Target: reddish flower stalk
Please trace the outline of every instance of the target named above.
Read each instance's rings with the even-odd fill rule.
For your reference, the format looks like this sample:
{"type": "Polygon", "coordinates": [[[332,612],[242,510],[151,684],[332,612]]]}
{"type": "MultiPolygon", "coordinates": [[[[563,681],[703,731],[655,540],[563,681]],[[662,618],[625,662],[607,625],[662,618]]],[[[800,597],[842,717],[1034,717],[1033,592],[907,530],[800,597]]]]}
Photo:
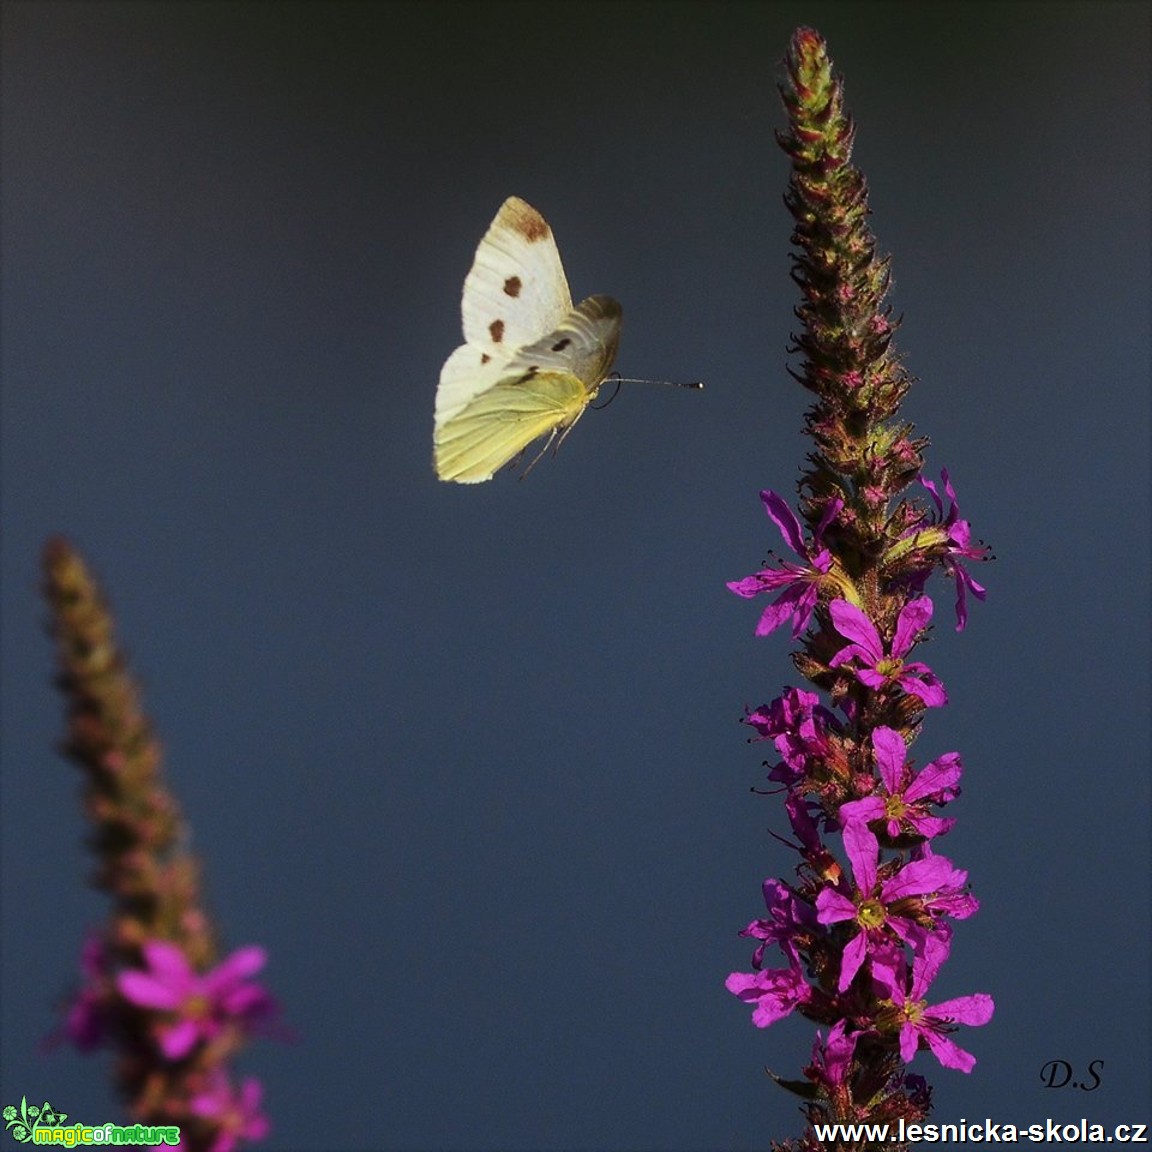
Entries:
{"type": "Polygon", "coordinates": [[[985,595],[961,562],[989,558],[960,516],[947,471],[943,475],[944,495],[922,475],[924,440],[895,418],[910,381],[890,343],[896,325],[888,307],[889,261],[876,255],[863,176],[850,162],[854,129],[820,35],[804,27],[794,34],[787,60],[789,83],[782,88],[790,128],[778,138],[794,165],[786,203],[795,221],[793,278],[803,294],[794,349],[805,358],[795,378],[815,395],[804,429],[815,443],[799,485],[799,517],[776,492],[762,492],[765,508],[799,561],[780,561],[729,587],[740,596],[774,595],[756,630],[762,636],[791,621],[797,670],[828,697],[829,707],[812,691],[793,688],[744,718],[781,756],[768,775],[782,790],[799,860],[793,880],[765,880],[766,915],[741,933],[758,941],[750,972],[730,975],[728,989],[754,1007],[753,1021],[762,1028],[795,1011],[823,1026],[802,1081],[777,1081],[803,1098],[809,1127],[800,1139],[773,1144],[783,1150],[895,1148],[895,1141],[856,1140],[824,1130],[823,1125],[923,1120],[931,1108],[931,1089],[905,1066],[919,1050],[928,1050],[946,1067],[969,1071],[976,1061],[950,1038],[960,1024],[980,1025],[992,1017],[992,998],[982,993],[930,1005],[927,990],[949,954],[953,922],[977,911],[965,873],[936,851],[936,842],[956,821],[935,813],[959,794],[960,755],[950,752],[917,771],[908,755],[926,710],[948,703],[944,687],[926,663],[909,657],[926,638],[934,607],[924,588],[937,567],[956,582],[958,630],[967,622],[967,593],[985,595]],[[780,949],[785,967],[763,968],[768,948],[780,949]],[[916,480],[932,502],[901,496],[916,480]]]}
{"type": "Polygon", "coordinates": [[[58,684],[68,704],[68,728],[63,750],[85,774],[85,808],[94,830],[89,842],[100,863],[92,880],[114,900],[110,922],[86,941],[82,964],[85,982],[69,1006],[62,1034],[83,1050],[109,1046],[118,1052],[117,1085],[136,1122],[154,1125],[178,1125],[188,1152],[230,1152],[243,1139],[262,1136],[268,1125],[257,1113],[259,1086],[232,1091],[226,1066],[254,1029],[272,1018],[276,1005],[262,987],[248,978],[266,962],[262,948],[243,948],[212,968],[217,953],[212,927],[201,901],[197,861],[180,845],[184,837],[178,806],[162,780],[162,751],[141,708],[139,693],[116,643],[113,618],[80,556],[64,539],[52,539],[44,553],[45,588],[59,660],[58,684]],[[248,1112],[239,1113],[235,1099],[245,1100],[248,1112]]]}

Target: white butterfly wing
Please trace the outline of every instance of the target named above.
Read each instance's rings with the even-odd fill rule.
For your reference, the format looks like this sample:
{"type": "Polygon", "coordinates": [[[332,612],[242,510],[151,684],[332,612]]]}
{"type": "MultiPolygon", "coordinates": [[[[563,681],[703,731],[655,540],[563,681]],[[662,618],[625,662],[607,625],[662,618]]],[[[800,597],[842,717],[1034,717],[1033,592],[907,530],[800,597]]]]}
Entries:
{"type": "Polygon", "coordinates": [[[463,289],[462,307],[464,340],[497,358],[535,341],[552,331],[573,308],[570,292],[552,231],[539,212],[520,198],[512,196],[503,203],[480,244],[463,289]]]}
{"type": "Polygon", "coordinates": [[[496,360],[475,346],[466,343],[457,348],[446,361],[441,371],[435,402],[434,423],[437,435],[442,426],[457,416],[469,402],[498,383],[505,376],[506,359],[496,360]]]}
{"type": "Polygon", "coordinates": [[[549,334],[572,309],[570,292],[550,226],[534,208],[516,196],[505,200],[479,245],[462,293],[462,315],[465,344],[455,350],[442,369],[435,405],[437,423],[453,418],[467,403],[501,378],[501,368],[517,351],[549,334]]]}

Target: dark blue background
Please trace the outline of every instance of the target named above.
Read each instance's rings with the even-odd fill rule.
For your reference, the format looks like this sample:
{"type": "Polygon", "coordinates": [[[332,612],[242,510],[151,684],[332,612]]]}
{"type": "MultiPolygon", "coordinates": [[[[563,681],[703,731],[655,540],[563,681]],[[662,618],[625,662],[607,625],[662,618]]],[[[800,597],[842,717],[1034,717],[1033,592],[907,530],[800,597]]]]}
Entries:
{"type": "Polygon", "coordinates": [[[43,1097],[86,1123],[120,1118],[103,1057],[36,1053],[105,899],[87,888],[76,772],[54,754],[62,723],[37,588],[39,548],[52,531],[74,538],[106,585],[205,866],[208,894],[228,947],[260,941],[298,1044],[255,1046],[243,1065],[265,1081],[275,1149],[742,1149],[799,1133],[799,1113],[761,1068],[793,1076],[808,1058],[812,1027],[792,1020],[761,1033],[722,983],[751,953],[735,932],[760,912],[760,880],[791,869],[779,802],[748,794],[763,773],[737,717],[794,681],[787,636],[753,637],[758,610],[724,590],[780,544],[756,497],[762,486],[791,492],[806,445],[798,431],[806,397],[784,372],[793,306],[776,83],[790,31],[801,22],[820,28],[846,78],[882,249],[893,252],[900,346],[919,381],[904,409],[957,483],[964,513],[1000,558],[979,574],[991,591],[963,636],[952,631],[950,587],[934,587],[939,626],[927,650],[953,701],[928,719],[917,761],[957,748],[967,768],[946,853],[969,872],[983,909],[962,925],[934,996],[989,991],[998,1005],[991,1024],[958,1037],[980,1060],[970,1077],[915,1060],[936,1085],[938,1120],[1149,1119],[1149,12],[1146,4],[5,4],[3,14],[2,804],[3,924],[0,1103],[43,1097]],[[553,223],[575,296],[607,291],[624,302],[623,373],[709,382],[703,394],[627,387],[522,484],[509,474],[474,489],[440,484],[430,469],[432,400],[441,362],[459,341],[459,293],[476,244],[504,196],[532,201],[553,223]],[[1041,1065],[1104,1061],[1097,1092],[1043,1090],[1041,1065]]]}

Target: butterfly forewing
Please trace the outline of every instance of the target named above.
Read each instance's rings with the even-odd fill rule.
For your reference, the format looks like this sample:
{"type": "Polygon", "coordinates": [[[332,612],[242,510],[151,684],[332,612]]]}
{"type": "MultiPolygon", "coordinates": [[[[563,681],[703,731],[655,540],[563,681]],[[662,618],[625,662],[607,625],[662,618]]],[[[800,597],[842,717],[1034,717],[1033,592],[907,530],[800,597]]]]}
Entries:
{"type": "Polygon", "coordinates": [[[442,369],[435,405],[436,426],[453,418],[469,401],[504,377],[503,367],[519,350],[549,334],[572,309],[568,286],[552,232],[546,221],[533,207],[516,196],[506,199],[480,242],[462,293],[462,315],[465,344],[455,350],[442,369]]]}
{"type": "Polygon", "coordinates": [[[512,352],[547,335],[572,310],[572,301],[556,244],[549,225],[535,209],[516,196],[506,200],[477,248],[475,259],[464,285],[462,304],[464,337],[467,344],[475,345],[494,358],[507,360],[512,352]]]}

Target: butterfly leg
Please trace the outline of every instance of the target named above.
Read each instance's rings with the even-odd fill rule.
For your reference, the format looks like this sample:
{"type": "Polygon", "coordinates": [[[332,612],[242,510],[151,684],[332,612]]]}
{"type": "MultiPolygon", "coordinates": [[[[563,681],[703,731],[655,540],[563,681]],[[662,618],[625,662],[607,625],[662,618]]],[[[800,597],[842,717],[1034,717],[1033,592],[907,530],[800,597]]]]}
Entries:
{"type": "Polygon", "coordinates": [[[553,437],[559,432],[561,433],[553,451],[553,457],[557,454],[563,443],[583,414],[586,409],[582,407],[569,423],[561,429],[559,428],[553,430],[553,437]]]}
{"type": "Polygon", "coordinates": [[[549,449],[557,435],[558,429],[554,427],[550,432],[544,445],[521,474],[518,479],[523,480],[532,470],[549,449]]]}
{"type": "Polygon", "coordinates": [[[582,408],[572,419],[569,423],[563,426],[558,426],[552,429],[543,447],[520,476],[519,479],[524,479],[551,447],[553,456],[557,454],[564,441],[581,417],[585,409],[582,408]]]}

